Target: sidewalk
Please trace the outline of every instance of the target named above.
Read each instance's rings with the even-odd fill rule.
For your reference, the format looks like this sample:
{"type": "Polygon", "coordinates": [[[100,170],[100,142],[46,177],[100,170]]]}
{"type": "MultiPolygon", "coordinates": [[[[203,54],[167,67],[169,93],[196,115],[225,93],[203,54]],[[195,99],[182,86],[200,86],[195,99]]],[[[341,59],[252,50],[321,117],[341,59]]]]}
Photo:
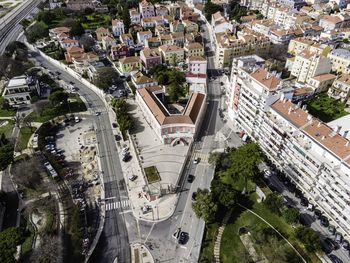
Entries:
{"type": "Polygon", "coordinates": [[[134,263],[153,263],[155,262],[152,256],[152,255],[146,246],[140,244],[140,243],[136,243],[131,245],[131,262],[134,263]]]}

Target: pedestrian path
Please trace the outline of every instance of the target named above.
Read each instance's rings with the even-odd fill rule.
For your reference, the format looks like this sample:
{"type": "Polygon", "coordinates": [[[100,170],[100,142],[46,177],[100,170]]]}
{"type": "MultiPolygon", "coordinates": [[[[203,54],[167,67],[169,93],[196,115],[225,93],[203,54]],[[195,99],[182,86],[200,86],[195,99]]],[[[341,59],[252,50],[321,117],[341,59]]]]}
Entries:
{"type": "Polygon", "coordinates": [[[106,211],[108,211],[124,208],[130,207],[130,201],[129,199],[127,200],[122,200],[122,201],[106,203],[105,205],[106,211]]]}
{"type": "Polygon", "coordinates": [[[204,153],[197,151],[196,150],[193,154],[193,159],[198,158],[200,159],[200,162],[208,162],[209,156],[209,154],[204,153]]]}

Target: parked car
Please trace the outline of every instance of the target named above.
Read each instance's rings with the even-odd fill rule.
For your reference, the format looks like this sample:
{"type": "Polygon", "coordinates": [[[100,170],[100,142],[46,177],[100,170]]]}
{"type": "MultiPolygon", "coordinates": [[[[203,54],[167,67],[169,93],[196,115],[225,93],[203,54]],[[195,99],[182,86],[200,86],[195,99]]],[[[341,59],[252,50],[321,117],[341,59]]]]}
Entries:
{"type": "Polygon", "coordinates": [[[331,225],[329,225],[328,230],[328,232],[332,235],[334,235],[336,231],[336,230],[335,226],[331,225]]]}
{"type": "Polygon", "coordinates": [[[192,194],[192,200],[195,201],[196,199],[197,194],[198,193],[194,192],[192,194]]]}
{"type": "Polygon", "coordinates": [[[193,164],[198,164],[200,162],[200,158],[196,157],[198,158],[196,158],[193,160],[193,164]]]}
{"type": "Polygon", "coordinates": [[[191,183],[194,181],[195,177],[194,175],[190,174],[189,173],[187,180],[190,184],[191,183]]]}
{"type": "Polygon", "coordinates": [[[181,229],[182,228],[177,228],[173,234],[172,236],[176,239],[178,239],[180,237],[181,229]]]}
{"type": "Polygon", "coordinates": [[[321,243],[321,247],[324,252],[328,254],[332,252],[333,250],[337,249],[337,245],[332,239],[328,238],[324,239],[321,243]]]}
{"type": "Polygon", "coordinates": [[[124,162],[128,162],[131,158],[131,156],[132,155],[128,154],[124,156],[123,155],[122,160],[124,162]]]}
{"type": "Polygon", "coordinates": [[[131,181],[135,181],[137,178],[137,176],[136,175],[132,175],[127,178],[131,181]]]}
{"type": "Polygon", "coordinates": [[[301,197],[300,204],[300,205],[305,206],[303,207],[308,206],[308,201],[304,196],[302,199],[301,197]]]}
{"type": "Polygon", "coordinates": [[[328,227],[329,226],[329,222],[327,218],[328,217],[322,216],[321,216],[320,220],[320,224],[324,227],[328,227]]]}
{"type": "Polygon", "coordinates": [[[187,242],[189,238],[189,234],[186,232],[181,232],[180,235],[178,243],[182,245],[185,245],[187,242]]]}
{"type": "Polygon", "coordinates": [[[270,177],[272,174],[270,170],[268,169],[264,169],[264,176],[266,177],[270,177]]]}
{"type": "Polygon", "coordinates": [[[333,263],[343,263],[343,261],[341,260],[336,256],[332,254],[330,255],[328,255],[328,256],[333,263]]]}
{"type": "Polygon", "coordinates": [[[345,240],[343,240],[342,245],[341,244],[342,249],[348,251],[349,249],[349,241],[345,240]]]}
{"type": "Polygon", "coordinates": [[[322,215],[322,213],[319,209],[315,209],[314,212],[315,217],[318,221],[321,217],[322,215]]]}
{"type": "Polygon", "coordinates": [[[341,244],[342,243],[343,237],[341,233],[337,232],[335,235],[335,241],[339,244],[341,244]]]}

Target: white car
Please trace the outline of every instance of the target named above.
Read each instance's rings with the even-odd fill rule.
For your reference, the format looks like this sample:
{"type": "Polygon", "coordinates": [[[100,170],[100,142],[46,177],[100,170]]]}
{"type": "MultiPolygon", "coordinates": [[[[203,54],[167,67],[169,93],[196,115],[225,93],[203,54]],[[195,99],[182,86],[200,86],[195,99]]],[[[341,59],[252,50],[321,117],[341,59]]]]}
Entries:
{"type": "Polygon", "coordinates": [[[270,177],[271,175],[271,171],[267,169],[264,169],[264,176],[266,177],[270,177]]]}
{"type": "Polygon", "coordinates": [[[198,164],[200,160],[198,157],[193,160],[193,164],[198,164]]]}

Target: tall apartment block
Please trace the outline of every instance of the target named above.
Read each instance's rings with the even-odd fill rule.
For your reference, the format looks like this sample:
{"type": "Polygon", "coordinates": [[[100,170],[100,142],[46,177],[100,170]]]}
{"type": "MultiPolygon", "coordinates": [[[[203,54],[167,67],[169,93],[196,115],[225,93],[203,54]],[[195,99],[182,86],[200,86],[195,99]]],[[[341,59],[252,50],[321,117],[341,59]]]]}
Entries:
{"type": "Polygon", "coordinates": [[[263,66],[263,61],[258,57],[240,57],[234,60],[226,98],[230,118],[236,126],[258,143],[266,154],[276,165],[279,169],[283,170],[302,191],[309,201],[323,211],[333,224],[337,226],[338,230],[344,234],[350,235],[350,141],[346,138],[348,131],[340,132],[341,126],[331,127],[309,114],[306,108],[292,103],[291,98],[294,90],[289,83],[281,80],[277,74],[269,73],[263,66]]]}

